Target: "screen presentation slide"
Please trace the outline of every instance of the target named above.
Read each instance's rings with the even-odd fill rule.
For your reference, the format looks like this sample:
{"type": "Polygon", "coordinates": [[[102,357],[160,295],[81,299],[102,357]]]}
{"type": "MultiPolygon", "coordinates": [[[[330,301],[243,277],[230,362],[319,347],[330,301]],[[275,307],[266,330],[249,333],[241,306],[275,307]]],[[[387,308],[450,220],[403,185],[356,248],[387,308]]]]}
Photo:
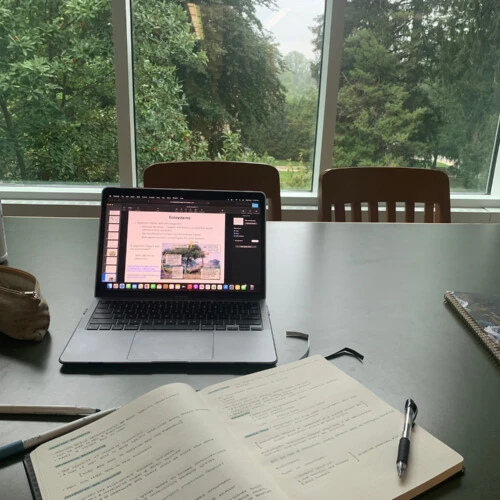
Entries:
{"type": "Polygon", "coordinates": [[[183,281],[195,283],[224,283],[224,260],[225,214],[146,212],[148,211],[130,211],[129,215],[125,273],[125,282],[178,283],[183,281]]]}

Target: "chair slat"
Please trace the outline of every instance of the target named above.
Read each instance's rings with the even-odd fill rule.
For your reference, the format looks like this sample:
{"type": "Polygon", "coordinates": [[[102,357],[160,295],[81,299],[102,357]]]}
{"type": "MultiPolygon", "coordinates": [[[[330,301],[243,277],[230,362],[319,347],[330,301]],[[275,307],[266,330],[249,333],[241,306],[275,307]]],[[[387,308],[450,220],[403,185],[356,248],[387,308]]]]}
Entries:
{"type": "Polygon", "coordinates": [[[411,222],[411,223],[415,222],[415,203],[413,202],[406,202],[405,205],[405,222],[411,222]]]}
{"type": "Polygon", "coordinates": [[[359,202],[355,202],[351,203],[351,222],[361,222],[362,220],[362,216],[361,203],[359,202]]]}
{"type": "Polygon", "coordinates": [[[442,222],[441,211],[440,204],[438,203],[436,203],[435,208],[435,216],[434,221],[438,223],[441,222],[442,222]]]}
{"type": "Polygon", "coordinates": [[[431,202],[427,202],[425,203],[424,212],[424,222],[426,223],[430,223],[434,222],[434,204],[431,202]]]}
{"type": "Polygon", "coordinates": [[[346,222],[346,218],[345,207],[343,203],[337,203],[339,204],[334,204],[335,218],[335,222],[346,222]]]}
{"type": "Polygon", "coordinates": [[[396,222],[396,202],[392,201],[388,201],[386,204],[386,222],[396,222]]]}
{"type": "Polygon", "coordinates": [[[378,222],[379,220],[378,206],[378,202],[369,202],[368,205],[368,218],[370,222],[378,222]]]}

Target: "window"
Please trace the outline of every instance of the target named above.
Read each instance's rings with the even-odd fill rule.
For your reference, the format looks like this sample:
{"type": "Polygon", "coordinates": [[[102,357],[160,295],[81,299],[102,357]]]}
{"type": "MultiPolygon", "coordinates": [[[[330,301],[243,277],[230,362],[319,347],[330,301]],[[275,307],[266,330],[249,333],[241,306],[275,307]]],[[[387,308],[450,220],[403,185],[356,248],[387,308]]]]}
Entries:
{"type": "Polygon", "coordinates": [[[437,168],[449,174],[451,191],[488,192],[490,168],[495,162],[496,133],[500,110],[500,84],[498,78],[498,61],[500,42],[498,15],[493,13],[494,2],[480,2],[407,0],[379,2],[352,0],[347,2],[344,26],[344,41],[333,160],[333,166],[386,165],[437,168]]]}
{"type": "Polygon", "coordinates": [[[214,158],[268,162],[280,169],[284,204],[314,204],[320,170],[338,166],[379,165],[421,166],[444,169],[449,175],[456,202],[465,207],[499,206],[500,175],[493,176],[498,159],[500,100],[498,10],[494,1],[425,0],[207,0],[202,2],[177,0],[5,0],[0,7],[0,199],[53,199],[97,201],[102,184],[136,185],[145,167],[152,162],[182,159],[214,158]]]}
{"type": "Polygon", "coordinates": [[[110,3],[102,0],[78,0],[25,1],[3,0],[0,11],[0,182],[13,183],[118,183],[116,115],[113,52],[110,3]]]}
{"type": "Polygon", "coordinates": [[[311,191],[318,95],[318,71],[321,49],[314,45],[313,24],[323,24],[324,0],[306,2],[281,0],[272,6],[253,0],[196,3],[165,0],[158,2],[135,0],[133,4],[134,90],[135,105],[138,179],[142,178],[142,169],[153,162],[211,158],[238,161],[257,161],[273,164],[279,169],[283,189],[311,191]]]}

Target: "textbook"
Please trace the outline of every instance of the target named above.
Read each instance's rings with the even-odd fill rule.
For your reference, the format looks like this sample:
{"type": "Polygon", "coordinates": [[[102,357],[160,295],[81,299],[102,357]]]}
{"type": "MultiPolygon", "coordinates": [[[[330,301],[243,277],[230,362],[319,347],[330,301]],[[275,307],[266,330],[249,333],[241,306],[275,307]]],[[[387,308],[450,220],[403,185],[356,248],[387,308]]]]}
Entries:
{"type": "Polygon", "coordinates": [[[477,339],[484,345],[495,358],[498,363],[500,363],[500,296],[487,294],[449,291],[445,293],[445,299],[466,323],[471,331],[475,334],[477,339]]]}
{"type": "Polygon", "coordinates": [[[46,500],[115,498],[119,499],[220,500],[361,499],[411,498],[462,470],[463,457],[417,425],[412,433],[409,463],[403,479],[399,478],[396,469],[397,448],[404,419],[402,413],[395,410],[362,385],[320,356],[314,356],[300,361],[219,383],[197,392],[188,385],[176,383],[160,387],[140,397],[109,415],[75,431],[38,447],[25,461],[35,497],[46,500]]]}

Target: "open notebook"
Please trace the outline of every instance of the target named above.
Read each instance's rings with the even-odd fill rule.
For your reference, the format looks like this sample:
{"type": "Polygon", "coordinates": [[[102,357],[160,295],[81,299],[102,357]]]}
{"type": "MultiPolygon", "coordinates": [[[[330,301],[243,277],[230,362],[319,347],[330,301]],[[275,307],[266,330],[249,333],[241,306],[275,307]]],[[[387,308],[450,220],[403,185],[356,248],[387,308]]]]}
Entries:
{"type": "Polygon", "coordinates": [[[85,427],[40,446],[25,461],[35,496],[44,500],[105,498],[190,500],[215,498],[221,500],[248,499],[272,500],[287,499],[369,499],[411,498],[461,471],[463,459],[460,455],[417,425],[412,434],[410,458],[406,473],[401,480],[396,471],[396,456],[404,417],[362,385],[318,355],[300,361],[209,386],[198,392],[186,384],[173,384],[160,387],[140,397],[113,413],[85,427]]]}

